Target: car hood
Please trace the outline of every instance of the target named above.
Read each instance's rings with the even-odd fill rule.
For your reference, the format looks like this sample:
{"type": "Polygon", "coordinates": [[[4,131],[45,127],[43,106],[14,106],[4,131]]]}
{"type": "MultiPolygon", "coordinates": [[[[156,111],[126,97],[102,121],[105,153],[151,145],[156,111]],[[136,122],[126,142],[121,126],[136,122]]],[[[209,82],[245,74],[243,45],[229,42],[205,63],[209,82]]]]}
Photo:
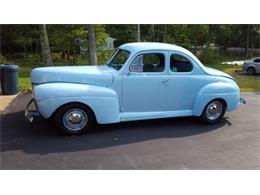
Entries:
{"type": "Polygon", "coordinates": [[[244,64],[248,64],[246,63],[250,64],[254,62],[254,60],[248,60],[244,61],[244,64]]]}
{"type": "Polygon", "coordinates": [[[108,86],[112,83],[113,79],[113,75],[112,70],[107,66],[102,66],[104,65],[100,66],[68,66],[46,67],[42,67],[33,69],[31,73],[31,80],[32,84],[39,84],[43,83],[60,82],[73,83],[88,84],[102,86],[108,86]]]}
{"type": "Polygon", "coordinates": [[[229,78],[233,80],[234,80],[234,78],[228,74],[221,71],[213,68],[207,67],[204,66],[204,71],[208,74],[214,76],[219,76],[229,78]]]}

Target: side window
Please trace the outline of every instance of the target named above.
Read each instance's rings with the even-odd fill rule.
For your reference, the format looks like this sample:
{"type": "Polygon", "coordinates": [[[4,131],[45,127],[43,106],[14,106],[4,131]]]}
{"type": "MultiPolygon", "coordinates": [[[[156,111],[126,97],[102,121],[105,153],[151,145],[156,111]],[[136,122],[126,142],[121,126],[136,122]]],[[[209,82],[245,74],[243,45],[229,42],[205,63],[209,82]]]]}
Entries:
{"type": "Polygon", "coordinates": [[[258,58],[254,60],[254,62],[258,62],[259,63],[260,62],[260,58],[258,58]]]}
{"type": "Polygon", "coordinates": [[[165,67],[165,58],[163,54],[159,53],[149,53],[145,54],[142,54],[137,57],[131,65],[130,67],[130,71],[135,72],[163,72],[165,67]]]}
{"type": "Polygon", "coordinates": [[[193,68],[192,63],[185,57],[181,55],[176,54],[172,54],[170,58],[170,68],[172,72],[191,72],[193,68]]]}

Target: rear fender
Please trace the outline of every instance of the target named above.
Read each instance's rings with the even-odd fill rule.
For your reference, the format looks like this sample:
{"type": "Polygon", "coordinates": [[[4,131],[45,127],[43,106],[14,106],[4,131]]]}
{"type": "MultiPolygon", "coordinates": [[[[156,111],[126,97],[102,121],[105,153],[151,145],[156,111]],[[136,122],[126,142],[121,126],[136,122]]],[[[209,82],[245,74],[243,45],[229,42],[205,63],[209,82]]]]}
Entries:
{"type": "Polygon", "coordinates": [[[202,114],[203,110],[207,104],[211,101],[215,99],[220,99],[224,100],[227,106],[227,111],[231,111],[235,110],[237,106],[239,101],[240,95],[239,87],[234,83],[235,84],[231,83],[217,82],[216,83],[212,83],[205,86],[201,89],[195,101],[193,109],[193,115],[195,116],[199,116],[202,114]]]}

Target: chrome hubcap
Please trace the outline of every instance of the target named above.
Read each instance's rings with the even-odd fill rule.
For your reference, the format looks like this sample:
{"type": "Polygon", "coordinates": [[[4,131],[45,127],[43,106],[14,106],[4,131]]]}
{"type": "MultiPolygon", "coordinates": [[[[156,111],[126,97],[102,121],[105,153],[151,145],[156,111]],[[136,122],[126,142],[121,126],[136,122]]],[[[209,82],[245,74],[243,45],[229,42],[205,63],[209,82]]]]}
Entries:
{"type": "Polygon", "coordinates": [[[88,118],[86,112],[80,109],[70,109],[64,114],[63,121],[64,126],[68,129],[73,131],[77,131],[80,130],[85,127],[88,121],[88,118]]]}
{"type": "Polygon", "coordinates": [[[214,101],[210,103],[207,107],[206,114],[208,119],[212,120],[216,120],[221,114],[223,109],[223,107],[221,103],[222,102],[217,101],[214,101]]]}

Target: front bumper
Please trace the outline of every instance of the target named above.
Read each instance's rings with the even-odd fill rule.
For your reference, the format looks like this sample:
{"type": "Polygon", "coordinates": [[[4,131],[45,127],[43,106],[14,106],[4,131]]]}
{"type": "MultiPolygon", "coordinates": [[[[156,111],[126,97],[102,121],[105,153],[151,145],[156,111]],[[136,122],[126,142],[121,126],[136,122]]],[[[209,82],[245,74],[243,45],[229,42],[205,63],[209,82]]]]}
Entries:
{"type": "Polygon", "coordinates": [[[246,71],[247,67],[248,66],[242,65],[242,70],[245,71],[246,71]]]}
{"type": "Polygon", "coordinates": [[[25,113],[24,114],[27,121],[31,123],[36,119],[34,118],[38,118],[40,116],[40,112],[39,114],[36,103],[34,98],[32,98],[28,103],[25,109],[25,113]],[[32,103],[34,103],[36,110],[29,110],[29,108],[32,103]]]}
{"type": "Polygon", "coordinates": [[[246,100],[242,98],[240,98],[239,103],[246,104],[246,100]]]}

